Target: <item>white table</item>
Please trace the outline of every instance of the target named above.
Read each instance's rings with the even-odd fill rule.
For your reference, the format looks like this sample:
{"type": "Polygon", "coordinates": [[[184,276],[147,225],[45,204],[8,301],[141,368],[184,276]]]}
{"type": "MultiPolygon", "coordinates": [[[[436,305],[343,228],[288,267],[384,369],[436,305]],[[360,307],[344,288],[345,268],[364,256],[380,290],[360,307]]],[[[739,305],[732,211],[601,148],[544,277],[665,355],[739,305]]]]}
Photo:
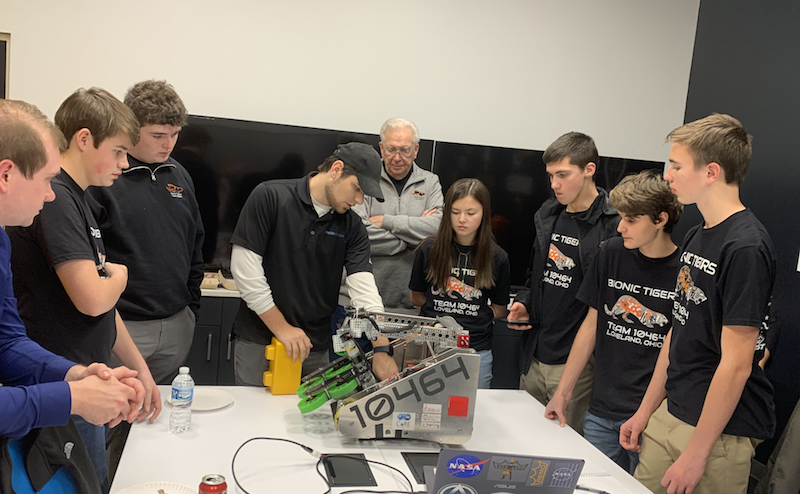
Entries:
{"type": "MultiPolygon", "coordinates": [[[[169,406],[165,405],[162,415],[152,424],[134,424],[111,487],[112,494],[130,486],[151,481],[167,481],[196,487],[204,474],[219,473],[227,478],[229,493],[241,492],[234,484],[231,472],[231,460],[236,449],[249,438],[261,436],[290,439],[311,447],[322,453],[363,453],[367,459],[388,463],[402,470],[412,480],[414,490],[425,490],[416,483],[400,452],[437,452],[440,446],[428,442],[404,440],[359,441],[345,438],[335,429],[328,405],[306,416],[297,410],[298,397],[291,395],[274,397],[266,389],[250,387],[225,387],[235,398],[234,404],[221,410],[193,413],[192,430],[183,434],[169,434],[168,429],[169,406]]],[[[524,391],[504,390],[479,390],[475,408],[474,431],[471,439],[463,445],[463,449],[530,455],[583,458],[586,462],[579,484],[604,490],[614,494],[633,493],[646,494],[650,492],[570,428],[560,428],[557,423],[543,418],[544,407],[524,391]]],[[[253,494],[266,492],[321,493],[328,487],[313,471],[317,460],[295,445],[271,441],[254,441],[243,448],[236,460],[237,476],[243,487],[253,494]]],[[[370,464],[378,485],[374,490],[405,489],[409,488],[398,474],[388,469],[370,464]]],[[[169,387],[161,386],[162,397],[168,395],[169,387]]],[[[349,488],[333,489],[333,493],[340,492],[349,488]]]]}

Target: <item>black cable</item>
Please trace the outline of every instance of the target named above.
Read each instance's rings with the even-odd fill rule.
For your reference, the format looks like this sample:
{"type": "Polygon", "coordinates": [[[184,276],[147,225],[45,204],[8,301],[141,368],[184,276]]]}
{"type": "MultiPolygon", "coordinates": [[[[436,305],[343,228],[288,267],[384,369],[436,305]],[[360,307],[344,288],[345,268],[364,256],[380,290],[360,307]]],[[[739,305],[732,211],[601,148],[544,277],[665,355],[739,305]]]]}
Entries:
{"type": "Polygon", "coordinates": [[[413,330],[416,326],[413,324],[408,324],[403,327],[394,329],[388,331],[384,331],[384,330],[380,328],[377,322],[374,318],[376,316],[367,316],[366,319],[371,322],[374,328],[380,333],[391,333],[406,330],[413,330]]]}
{"type": "Polygon", "coordinates": [[[404,327],[389,330],[385,331],[379,326],[377,321],[374,318],[374,316],[368,316],[366,319],[372,324],[375,330],[382,334],[385,333],[392,333],[405,330],[411,330],[415,327],[413,324],[409,324],[404,327]]]}
{"type": "Polygon", "coordinates": [[[383,333],[382,329],[379,326],[376,321],[375,321],[373,316],[368,316],[367,319],[379,333],[383,333]]]}
{"type": "Polygon", "coordinates": [[[332,489],[332,486],[328,483],[328,479],[323,475],[319,469],[319,466],[322,464],[323,460],[323,456],[320,456],[315,466],[316,473],[321,477],[328,487],[328,489],[322,494],[330,494],[332,489]]]}
{"type": "Polygon", "coordinates": [[[237,479],[235,471],[235,461],[237,456],[244,446],[249,443],[256,440],[279,441],[294,444],[298,446],[308,453],[318,458],[315,468],[316,472],[329,488],[322,494],[330,494],[332,489],[325,475],[320,471],[320,467],[325,457],[347,457],[386,467],[399,473],[409,485],[409,491],[387,490],[383,491],[373,490],[365,490],[359,489],[344,491],[340,494],[426,494],[426,491],[413,491],[414,486],[409,479],[402,471],[395,467],[384,463],[344,453],[340,454],[322,454],[310,447],[289,439],[265,437],[254,437],[249,439],[240,445],[235,452],[232,458],[231,467],[232,476],[237,487],[245,494],[251,494],[244,489],[237,479]]]}
{"type": "MultiPolygon", "coordinates": [[[[260,437],[253,437],[241,444],[237,449],[233,456],[231,464],[231,470],[233,477],[235,483],[240,490],[246,494],[251,494],[246,490],[244,489],[237,479],[235,471],[235,461],[238,454],[245,445],[256,440],[279,441],[294,444],[298,446],[308,453],[318,458],[323,457],[320,453],[309,447],[298,442],[282,438],[260,437]]],[[[324,494],[329,494],[331,491],[330,485],[324,494]]],[[[322,476],[324,483],[328,484],[327,479],[322,476]]]]}

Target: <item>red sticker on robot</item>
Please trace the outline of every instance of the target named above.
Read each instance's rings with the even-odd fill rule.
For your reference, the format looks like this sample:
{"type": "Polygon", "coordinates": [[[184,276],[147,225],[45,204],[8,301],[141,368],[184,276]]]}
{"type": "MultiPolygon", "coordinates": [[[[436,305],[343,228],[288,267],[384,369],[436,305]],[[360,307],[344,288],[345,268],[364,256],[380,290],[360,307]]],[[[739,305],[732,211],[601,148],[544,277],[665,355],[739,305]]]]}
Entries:
{"type": "Polygon", "coordinates": [[[448,416],[461,417],[468,417],[469,401],[469,397],[454,396],[449,397],[448,410],[448,416]]]}

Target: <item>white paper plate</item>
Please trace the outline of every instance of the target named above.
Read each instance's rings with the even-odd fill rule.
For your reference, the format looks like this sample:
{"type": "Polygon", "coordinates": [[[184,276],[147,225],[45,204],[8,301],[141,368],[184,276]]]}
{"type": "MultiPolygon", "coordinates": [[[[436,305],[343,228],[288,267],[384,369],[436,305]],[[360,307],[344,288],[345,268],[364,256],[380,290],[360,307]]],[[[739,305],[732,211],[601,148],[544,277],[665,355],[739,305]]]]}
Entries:
{"type": "MultiPolygon", "coordinates": [[[[233,395],[227,391],[217,388],[195,388],[194,391],[192,406],[192,411],[198,412],[201,411],[210,411],[223,408],[233,403],[234,399],[233,395]]],[[[165,401],[171,405],[171,400],[169,396],[165,401]]]]}
{"type": "Polygon", "coordinates": [[[197,488],[193,489],[185,485],[169,482],[149,482],[129,487],[117,492],[117,494],[158,494],[158,490],[161,489],[167,494],[197,494],[197,488]]]}

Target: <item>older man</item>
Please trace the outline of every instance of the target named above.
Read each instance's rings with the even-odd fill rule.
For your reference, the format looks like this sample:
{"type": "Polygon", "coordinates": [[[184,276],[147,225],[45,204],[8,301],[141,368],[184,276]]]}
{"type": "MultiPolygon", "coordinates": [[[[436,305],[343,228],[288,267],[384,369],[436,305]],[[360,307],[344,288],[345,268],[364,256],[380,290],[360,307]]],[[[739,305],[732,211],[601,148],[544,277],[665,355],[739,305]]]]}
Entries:
{"type": "Polygon", "coordinates": [[[420,137],[416,124],[402,118],[391,118],[382,125],[380,132],[381,140],[379,144],[383,160],[380,185],[385,201],[380,203],[375,197],[366,197],[363,204],[352,209],[362,217],[368,232],[374,272],[379,291],[387,310],[409,311],[413,309],[408,284],[414,257],[413,251],[421,240],[436,233],[442,216],[443,194],[438,176],[419,167],[414,161],[418,153],[420,137]]]}

